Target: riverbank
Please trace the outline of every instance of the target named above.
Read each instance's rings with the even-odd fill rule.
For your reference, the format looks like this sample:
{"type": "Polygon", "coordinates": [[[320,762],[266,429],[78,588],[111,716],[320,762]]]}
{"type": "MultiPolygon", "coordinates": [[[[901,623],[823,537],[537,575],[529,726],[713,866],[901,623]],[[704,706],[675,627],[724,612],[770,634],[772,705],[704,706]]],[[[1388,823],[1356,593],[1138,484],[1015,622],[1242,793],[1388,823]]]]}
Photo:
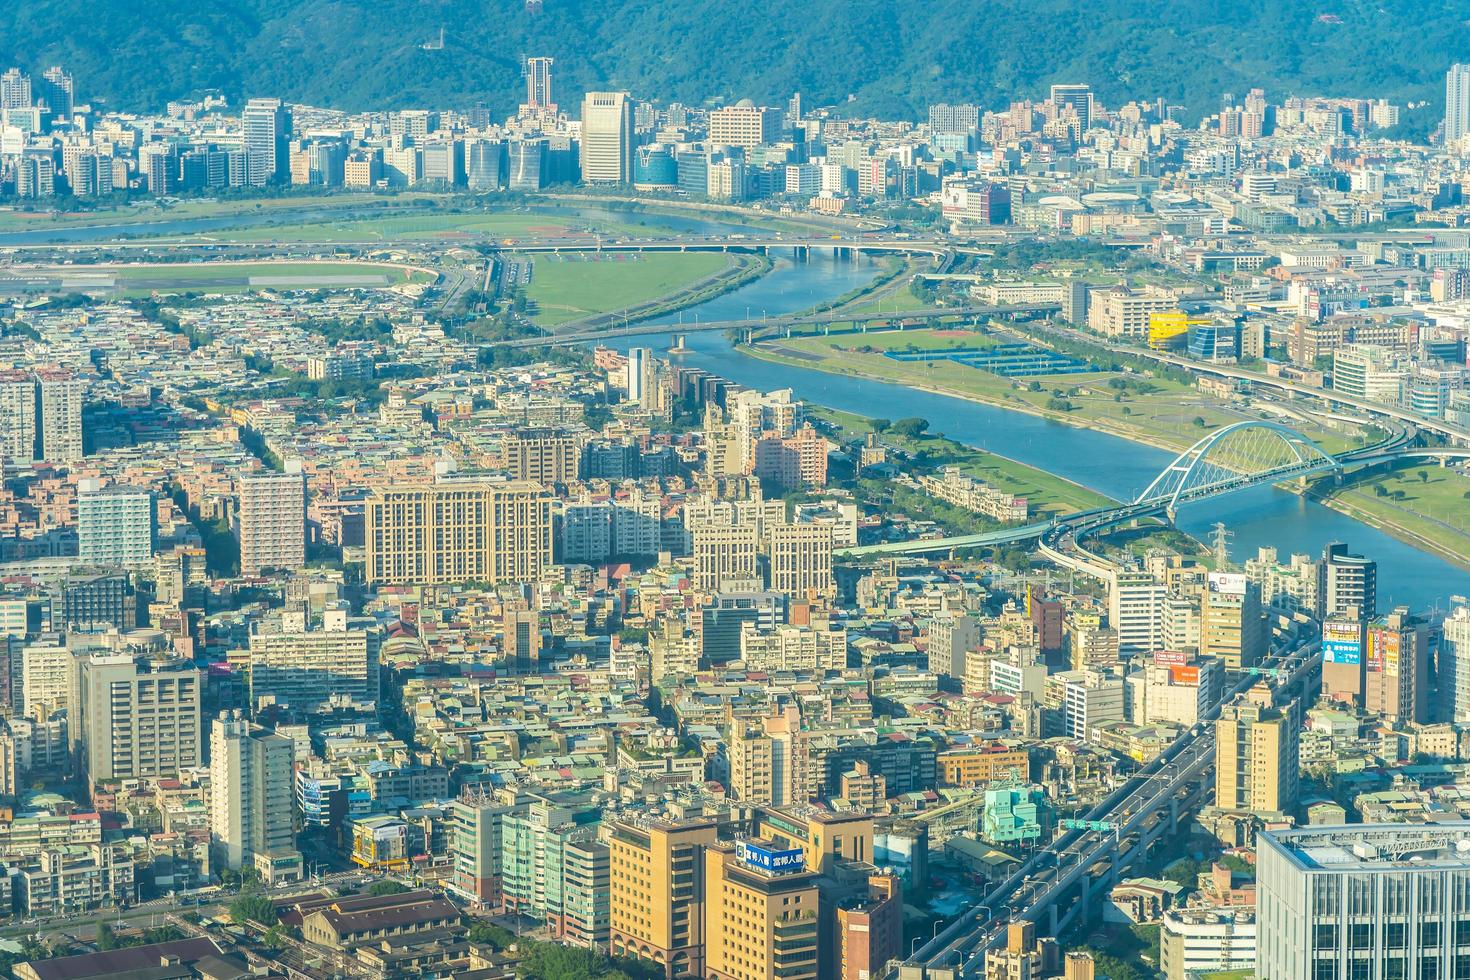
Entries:
{"type": "MultiPolygon", "coordinates": [[[[1120,423],[1117,418],[1083,410],[1063,411],[1027,400],[1025,392],[1014,392],[1011,383],[999,378],[985,382],[977,389],[938,384],[844,364],[835,364],[829,359],[800,350],[788,355],[772,349],[772,343],[738,347],[745,354],[764,361],[832,374],[869,378],[905,385],[914,389],[1025,414],[1079,428],[1103,432],[1131,442],[1171,452],[1186,450],[1206,430],[1197,428],[1179,436],[1120,423]]],[[[1374,498],[1348,496],[1350,491],[1332,492],[1282,484],[1283,488],[1311,499],[1331,509],[1422,550],[1428,551],[1462,568],[1470,569],[1470,535],[1440,521],[1426,527],[1433,518],[1402,507],[1390,509],[1391,499],[1384,501],[1374,498]]],[[[1339,439],[1337,445],[1324,445],[1330,452],[1345,448],[1346,440],[1339,439]]],[[[963,369],[976,376],[983,373],[972,369],[963,369]]],[[[854,340],[862,340],[862,335],[851,335],[854,340]]],[[[1059,380],[1047,379],[1048,386],[1059,380]]]]}
{"type": "Polygon", "coordinates": [[[1352,477],[1342,487],[1324,479],[1306,490],[1305,494],[1325,506],[1470,570],[1470,493],[1470,475],[1427,462],[1393,470],[1352,477]],[[1405,507],[1404,503],[1413,503],[1423,508],[1405,507]]]}

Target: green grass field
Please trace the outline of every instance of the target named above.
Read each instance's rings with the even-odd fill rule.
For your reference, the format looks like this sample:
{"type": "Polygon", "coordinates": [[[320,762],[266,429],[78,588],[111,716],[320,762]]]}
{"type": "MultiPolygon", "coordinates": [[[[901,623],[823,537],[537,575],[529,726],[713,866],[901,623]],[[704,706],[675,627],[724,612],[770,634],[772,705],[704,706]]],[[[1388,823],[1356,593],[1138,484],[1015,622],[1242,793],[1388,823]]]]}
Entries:
{"type": "Polygon", "coordinates": [[[1470,566],[1470,480],[1470,474],[1451,468],[1442,468],[1429,460],[1384,473],[1378,473],[1355,481],[1333,493],[1326,482],[1317,487],[1336,505],[1383,525],[1392,525],[1457,557],[1462,565],[1470,566]]]}
{"type": "MultiPolygon", "coordinates": [[[[1170,448],[1185,449],[1212,429],[1255,416],[1200,393],[1193,386],[1159,378],[1147,379],[1149,390],[1116,391],[1107,384],[1114,378],[1140,379],[1109,371],[1010,379],[951,361],[905,362],[886,357],[886,350],[931,350],[982,346],[1012,339],[964,330],[915,329],[783,339],[762,347],[763,354],[838,373],[880,378],[918,387],[948,391],[998,405],[1035,412],[1107,429],[1138,440],[1170,448]],[[1063,401],[1071,405],[1070,412],[1055,407],[1063,401]]],[[[1347,447],[1351,441],[1340,434],[1307,426],[1302,431],[1331,452],[1347,447]]]]}
{"type": "Polygon", "coordinates": [[[526,289],[526,297],[533,305],[533,316],[541,325],[552,326],[591,315],[623,309],[668,295],[722,271],[729,266],[729,259],[720,253],[605,253],[598,255],[534,256],[532,281],[526,289]]]}
{"type": "Polygon", "coordinates": [[[262,211],[306,210],[378,205],[387,206],[400,205],[433,195],[406,192],[390,198],[367,193],[350,193],[318,197],[291,197],[220,200],[187,200],[170,203],[147,200],[135,204],[73,212],[32,211],[19,208],[0,211],[0,232],[37,231],[53,228],[124,225],[253,214],[262,211]]]}

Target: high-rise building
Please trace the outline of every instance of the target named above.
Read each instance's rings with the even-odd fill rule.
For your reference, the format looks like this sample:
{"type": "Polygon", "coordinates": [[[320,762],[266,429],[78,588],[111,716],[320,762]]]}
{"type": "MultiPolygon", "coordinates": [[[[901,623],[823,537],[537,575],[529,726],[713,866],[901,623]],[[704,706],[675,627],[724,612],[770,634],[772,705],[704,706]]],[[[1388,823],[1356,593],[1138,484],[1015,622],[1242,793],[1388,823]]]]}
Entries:
{"type": "Polygon", "coordinates": [[[504,790],[491,794],[480,789],[467,787],[451,806],[451,829],[450,848],[454,863],[454,872],[449,887],[459,895],[481,907],[498,908],[502,903],[502,833],[504,817],[517,809],[514,790],[504,790]]]}
{"type": "Polygon", "coordinates": [[[691,527],[694,558],[694,587],[705,592],[730,591],[757,591],[761,582],[757,566],[757,546],[759,538],[755,527],[750,525],[737,526],[715,520],[704,520],[691,527]]]}
{"type": "Polygon", "coordinates": [[[77,661],[76,702],[72,709],[75,737],[84,772],[91,781],[132,780],[171,775],[203,763],[201,710],[202,672],[186,660],[146,659],[128,654],[80,656],[77,661]]]}
{"type": "Polygon", "coordinates": [[[579,475],[582,451],[582,440],[575,435],[553,429],[527,429],[507,433],[501,440],[501,466],[513,480],[534,482],[540,484],[564,484],[576,480],[579,475]]]}
{"type": "Polygon", "coordinates": [[[553,70],[554,59],[550,57],[528,57],[525,61],[525,74],[527,85],[527,108],[534,111],[544,111],[555,112],[556,106],[553,97],[553,70]]]}
{"type": "Polygon", "coordinates": [[[623,184],[631,182],[633,150],[633,120],[632,101],[627,92],[587,92],[583,104],[581,134],[581,160],[583,180],[588,183],[623,184]]]}
{"type": "Polygon", "coordinates": [[[1452,980],[1464,975],[1470,933],[1470,822],[1453,821],[1424,824],[1345,825],[1262,831],[1257,836],[1257,953],[1254,976],[1262,980],[1300,980],[1304,978],[1401,977],[1417,980],[1452,980]]]}
{"type": "Polygon", "coordinates": [[[704,849],[704,901],[705,970],[702,975],[717,980],[750,980],[761,977],[779,977],[791,980],[816,980],[820,946],[818,873],[807,868],[803,859],[790,860],[792,853],[757,840],[713,843],[704,849]]]}
{"type": "Polygon", "coordinates": [[[1370,623],[1366,629],[1365,668],[1363,708],[1394,724],[1431,721],[1428,712],[1429,639],[1427,627],[1423,620],[1411,615],[1406,607],[1398,607],[1393,612],[1370,623]]]}
{"type": "Polygon", "coordinates": [[[77,498],[79,558],[84,563],[109,565],[137,564],[151,562],[156,544],[156,503],[153,493],[146,489],[121,485],[102,487],[97,480],[82,480],[77,498]]]}
{"type": "Polygon", "coordinates": [[[551,496],[540,484],[525,482],[449,482],[427,486],[374,488],[365,501],[366,574],[369,581],[408,584],[433,584],[463,582],[534,582],[552,562],[551,496]]]}
{"type": "Polygon", "coordinates": [[[1167,588],[1146,571],[1119,571],[1110,584],[1109,597],[1108,625],[1117,633],[1119,654],[1125,656],[1148,652],[1163,648],[1164,604],[1167,597],[1167,588]]]}
{"type": "Polygon", "coordinates": [[[614,955],[638,957],[660,965],[669,979],[687,975],[704,976],[704,928],[705,874],[704,849],[717,842],[718,828],[714,821],[698,819],[673,824],[630,817],[613,821],[608,839],[611,872],[610,905],[610,950],[614,955]]]}
{"type": "Polygon", "coordinates": [[[284,473],[263,472],[243,476],[238,480],[239,511],[237,532],[240,546],[241,575],[260,575],[265,569],[288,570],[302,568],[305,563],[306,490],[299,464],[294,464],[284,473]]]}
{"type": "Polygon", "coordinates": [[[506,660],[518,673],[527,674],[537,672],[540,662],[541,635],[540,614],[536,609],[507,608],[502,615],[504,643],[503,650],[506,660]]]}
{"type": "Polygon", "coordinates": [[[749,100],[742,100],[735,105],[712,110],[709,115],[709,142],[714,145],[737,146],[749,149],[776,142],[781,138],[783,121],[781,111],[775,108],[757,107],[749,100]]]}
{"type": "Polygon", "coordinates": [[[75,90],[73,77],[60,66],[53,66],[43,73],[41,79],[35,86],[35,93],[38,103],[44,103],[48,108],[51,117],[70,119],[75,105],[75,90]]]}
{"type": "Polygon", "coordinates": [[[1470,132],[1470,65],[1454,63],[1448,71],[1446,77],[1446,95],[1443,137],[1446,144],[1459,140],[1470,132]]]}
{"type": "Polygon", "coordinates": [[[1326,546],[1320,568],[1318,595],[1319,607],[1317,611],[1319,618],[1354,607],[1363,619],[1370,619],[1376,616],[1376,585],[1377,563],[1360,555],[1349,554],[1347,544],[1333,543],[1326,546]]]}
{"type": "Polygon", "coordinates": [[[808,739],[802,728],[799,713],[794,706],[788,706],[763,718],[734,718],[730,723],[727,742],[730,770],[730,795],[741,802],[786,805],[806,802],[809,792],[808,739]]]}
{"type": "Polygon", "coordinates": [[[86,387],[85,382],[65,371],[38,371],[39,400],[38,458],[55,463],[68,463],[82,460],[84,453],[82,413],[86,387]]]}
{"type": "Polygon", "coordinates": [[[1290,814],[1297,802],[1299,771],[1297,701],[1277,708],[1270,688],[1263,683],[1253,687],[1234,703],[1222,707],[1216,726],[1216,806],[1224,810],[1270,815],[1290,814]]]}
{"type": "Polygon", "coordinates": [[[1437,664],[1440,715],[1435,721],[1470,722],[1470,605],[1460,604],[1442,622],[1442,637],[1437,664]]]}
{"type": "Polygon", "coordinates": [[[626,372],[626,385],[628,401],[645,408],[656,408],[657,365],[651,349],[642,347],[629,348],[627,355],[626,372]]]}
{"type": "Polygon", "coordinates": [[[1085,132],[1090,126],[1093,109],[1093,96],[1089,86],[1084,84],[1059,84],[1051,86],[1050,99],[1058,118],[1074,113],[1081,131],[1085,132]]]}
{"type": "Polygon", "coordinates": [[[293,822],[294,740],[251,723],[234,710],[223,713],[212,723],[210,746],[210,837],[220,865],[234,870],[254,869],[267,884],[301,879],[303,867],[302,854],[296,849],[293,822]]]}
{"type": "Polygon", "coordinates": [[[32,462],[36,453],[37,389],[35,379],[28,372],[9,370],[0,372],[0,416],[7,420],[5,425],[0,427],[0,457],[6,457],[10,462],[23,465],[32,462]]]}
{"type": "Polygon", "coordinates": [[[247,155],[246,162],[247,184],[257,187],[289,180],[289,144],[292,128],[292,114],[279,99],[249,99],[243,110],[241,119],[243,143],[247,155]]]}
{"type": "Polygon", "coordinates": [[[31,79],[17,68],[11,68],[0,76],[0,110],[11,109],[24,109],[33,105],[31,79]]]}
{"type": "Polygon", "coordinates": [[[835,595],[835,583],[832,572],[833,530],[831,525],[807,523],[773,525],[767,528],[767,548],[769,564],[770,590],[798,599],[835,595]]]}
{"type": "Polygon", "coordinates": [[[361,629],[334,628],[287,633],[253,634],[249,642],[250,700],[255,710],[270,705],[288,706],[296,711],[312,712],[341,702],[361,706],[374,704],[379,696],[377,634],[361,629]]]}
{"type": "Polygon", "coordinates": [[[1266,654],[1268,645],[1268,629],[1261,606],[1259,586],[1241,573],[1209,573],[1200,602],[1200,629],[1199,650],[1202,655],[1220,658],[1228,670],[1249,669],[1257,665],[1266,654]]]}

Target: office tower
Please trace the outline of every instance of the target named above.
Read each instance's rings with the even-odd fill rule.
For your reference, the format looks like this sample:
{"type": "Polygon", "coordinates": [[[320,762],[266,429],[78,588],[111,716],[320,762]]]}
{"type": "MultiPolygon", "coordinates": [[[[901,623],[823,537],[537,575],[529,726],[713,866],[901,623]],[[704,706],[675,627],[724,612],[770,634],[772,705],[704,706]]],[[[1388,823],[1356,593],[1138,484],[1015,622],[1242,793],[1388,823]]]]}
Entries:
{"type": "Polygon", "coordinates": [[[378,697],[378,636],[365,630],[340,628],[276,634],[253,634],[249,641],[250,703],[257,710],[269,705],[282,705],[301,712],[314,712],[341,702],[361,706],[374,704],[378,697]]]}
{"type": "Polygon", "coordinates": [[[8,420],[0,429],[0,456],[13,463],[24,465],[32,461],[36,452],[37,388],[34,378],[26,372],[8,370],[0,372],[0,417],[8,420]]]}
{"type": "Polygon", "coordinates": [[[202,672],[185,660],[135,658],[132,654],[78,656],[73,742],[78,743],[83,770],[93,783],[115,780],[143,779],[171,775],[203,763],[201,709],[202,672]]]}
{"type": "Polygon", "coordinates": [[[29,77],[16,68],[11,68],[0,76],[0,110],[11,109],[24,109],[33,105],[31,82],[29,77]]]}
{"type": "Polygon", "coordinates": [[[278,99],[250,99],[243,110],[241,119],[243,143],[246,154],[246,180],[249,185],[257,187],[289,180],[289,143],[292,127],[291,111],[278,99]]]}
{"type": "Polygon", "coordinates": [[[633,134],[632,103],[627,92],[588,92],[583,102],[581,136],[581,159],[583,180],[588,183],[625,184],[631,182],[633,134]]]}
{"type": "Polygon", "coordinates": [[[75,100],[74,79],[61,66],[53,66],[43,73],[40,81],[35,84],[35,95],[38,103],[43,103],[48,107],[51,118],[61,117],[69,120],[74,108],[75,100]]]}
{"type": "Polygon", "coordinates": [[[1261,607],[1259,586],[1240,573],[1209,573],[1205,590],[1201,593],[1199,650],[1202,655],[1220,658],[1228,670],[1241,670],[1256,666],[1267,653],[1268,643],[1267,624],[1261,607]]]}
{"type": "Polygon", "coordinates": [[[303,858],[296,848],[293,816],[295,740],[251,723],[236,711],[226,711],[212,722],[210,745],[210,836],[218,865],[235,870],[254,869],[266,884],[302,878],[303,858]]]}
{"type": "Polygon", "coordinates": [[[38,458],[53,463],[67,463],[83,459],[83,425],[82,412],[86,387],[85,382],[65,371],[47,370],[38,373],[39,393],[38,458]]]}
{"type": "Polygon", "coordinates": [[[1110,582],[1108,624],[1117,633],[1119,655],[1125,657],[1160,649],[1163,641],[1164,603],[1167,597],[1167,588],[1146,571],[1119,571],[1110,582]]]}
{"type": "Polygon", "coordinates": [[[645,408],[656,408],[657,364],[650,348],[635,347],[628,350],[627,357],[625,382],[628,402],[637,404],[645,408]]]}
{"type": "Polygon", "coordinates": [[[549,150],[548,141],[544,138],[518,138],[506,143],[506,181],[509,191],[538,191],[544,186],[549,150]]]}
{"type": "Polygon", "coordinates": [[[1460,604],[1442,622],[1442,638],[1437,663],[1438,702],[1440,711],[1437,721],[1470,722],[1470,605],[1460,604]]]}
{"type": "Polygon", "coordinates": [[[1263,831],[1257,835],[1257,954],[1254,975],[1261,980],[1300,980],[1317,977],[1402,977],[1414,980],[1452,980],[1464,975],[1470,934],[1470,823],[1457,820],[1424,824],[1350,825],[1263,831]]]}
{"type": "Polygon", "coordinates": [[[705,592],[728,591],[759,591],[760,579],[757,564],[757,529],[751,525],[735,526],[712,519],[701,521],[691,528],[693,543],[695,588],[705,592]]]}
{"type": "Polygon", "coordinates": [[[750,149],[763,145],[777,142],[782,136],[782,119],[780,110],[773,108],[757,107],[749,100],[742,100],[735,105],[713,110],[709,115],[709,143],[716,145],[737,146],[750,149]]]}
{"type": "Polygon", "coordinates": [[[178,190],[179,159],[175,148],[171,143],[151,142],[140,147],[138,152],[139,162],[139,169],[146,181],[149,192],[157,196],[170,194],[178,190]]]}
{"type": "Polygon", "coordinates": [[[1448,144],[1460,139],[1470,132],[1470,65],[1462,64],[1454,64],[1448,71],[1446,77],[1446,97],[1443,136],[1444,142],[1448,144]]]}
{"type": "Polygon", "coordinates": [[[552,562],[551,496],[540,484],[513,481],[496,483],[450,482],[437,485],[375,488],[365,500],[366,575],[369,581],[408,584],[534,582],[552,562]]]}
{"type": "Polygon", "coordinates": [[[534,111],[556,112],[556,105],[553,99],[552,74],[554,59],[550,57],[528,57],[525,61],[525,74],[527,85],[527,108],[534,111]]]}
{"type": "Polygon", "coordinates": [[[245,576],[261,575],[266,569],[287,570],[302,568],[305,563],[305,522],[306,498],[305,479],[298,464],[294,464],[284,473],[259,473],[243,476],[238,480],[239,514],[237,531],[240,547],[240,573],[245,576]]]}
{"type": "Polygon", "coordinates": [[[1320,568],[1318,594],[1320,606],[1317,612],[1320,618],[1355,606],[1361,618],[1370,619],[1376,616],[1376,562],[1359,555],[1350,554],[1345,543],[1331,543],[1325,548],[1320,568]]]}
{"type": "Polygon", "coordinates": [[[836,590],[832,572],[833,530],[829,524],[798,523],[773,525],[767,529],[767,548],[769,564],[770,589],[797,599],[808,599],[820,596],[833,597],[836,590]]]}
{"type": "Polygon", "coordinates": [[[1060,118],[1071,112],[1077,117],[1080,129],[1083,133],[1090,127],[1093,105],[1093,97],[1089,86],[1081,84],[1062,84],[1051,86],[1050,100],[1055,108],[1056,116],[1060,118]]]}
{"type": "Polygon", "coordinates": [[[130,576],[120,569],[96,571],[83,569],[75,571],[67,577],[62,594],[62,627],[87,631],[114,627],[121,631],[131,630],[138,625],[136,596],[130,576]]]}
{"type": "Polygon", "coordinates": [[[472,190],[479,191],[499,190],[504,187],[506,179],[505,144],[499,140],[473,139],[466,143],[465,149],[467,186],[472,190]]]}
{"type": "Polygon", "coordinates": [[[1297,802],[1299,771],[1297,701],[1276,708],[1269,686],[1258,683],[1234,703],[1223,707],[1216,722],[1216,807],[1229,811],[1246,811],[1263,815],[1290,815],[1297,802]]]}
{"type": "Polygon", "coordinates": [[[703,904],[705,895],[703,850],[717,841],[717,823],[706,819],[667,824],[633,816],[613,821],[609,838],[611,871],[610,906],[610,946],[612,955],[638,957],[659,964],[670,979],[687,975],[704,976],[703,904]]]}
{"type": "Polygon", "coordinates": [[[705,976],[719,980],[743,980],[756,977],[780,977],[789,980],[814,980],[818,975],[819,928],[818,921],[819,892],[817,872],[806,868],[799,852],[786,851],[756,840],[714,843],[704,849],[705,976]]]}
{"type": "Polygon", "coordinates": [[[449,884],[451,889],[479,907],[496,908],[502,906],[502,830],[505,816],[518,808],[515,791],[502,791],[506,797],[488,792],[477,786],[467,786],[450,807],[450,849],[454,864],[454,872],[449,884]]]}
{"type": "Polygon", "coordinates": [[[151,562],[156,542],[156,502],[151,490],[121,485],[102,487],[97,480],[82,480],[77,499],[79,554],[80,561],[92,564],[133,564],[151,562]]]}
{"type": "Polygon", "coordinates": [[[1427,711],[1427,694],[1429,666],[1429,638],[1426,624],[1403,607],[1398,607],[1391,613],[1368,624],[1365,639],[1363,708],[1394,724],[1431,721],[1427,711]]]}
{"type": "Polygon", "coordinates": [[[503,652],[507,661],[519,674],[534,673],[539,667],[541,633],[539,612],[533,609],[507,608],[502,615],[503,643],[503,652]]]}
{"type": "Polygon", "coordinates": [[[464,186],[465,179],[464,143],[456,139],[445,139],[427,142],[422,146],[423,180],[441,183],[453,187],[464,186]]]}

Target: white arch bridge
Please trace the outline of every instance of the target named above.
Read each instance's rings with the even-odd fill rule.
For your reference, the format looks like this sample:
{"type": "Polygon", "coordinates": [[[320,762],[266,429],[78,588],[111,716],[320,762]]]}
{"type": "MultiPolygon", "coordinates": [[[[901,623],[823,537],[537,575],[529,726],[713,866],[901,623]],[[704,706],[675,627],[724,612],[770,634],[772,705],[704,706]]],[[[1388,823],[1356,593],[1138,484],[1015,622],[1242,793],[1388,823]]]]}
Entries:
{"type": "Polygon", "coordinates": [[[963,536],[894,542],[848,549],[840,553],[850,557],[951,552],[960,549],[1042,539],[1047,545],[1069,536],[1078,537],[1140,517],[1163,514],[1172,521],[1179,505],[1238,490],[1330,472],[1341,472],[1347,465],[1383,462],[1403,456],[1422,456],[1440,459],[1470,457],[1470,451],[1440,448],[1412,448],[1401,433],[1388,441],[1334,456],[1295,430],[1271,421],[1245,420],[1213,430],[1175,458],[1131,503],[1068,515],[1063,519],[963,536]]]}

